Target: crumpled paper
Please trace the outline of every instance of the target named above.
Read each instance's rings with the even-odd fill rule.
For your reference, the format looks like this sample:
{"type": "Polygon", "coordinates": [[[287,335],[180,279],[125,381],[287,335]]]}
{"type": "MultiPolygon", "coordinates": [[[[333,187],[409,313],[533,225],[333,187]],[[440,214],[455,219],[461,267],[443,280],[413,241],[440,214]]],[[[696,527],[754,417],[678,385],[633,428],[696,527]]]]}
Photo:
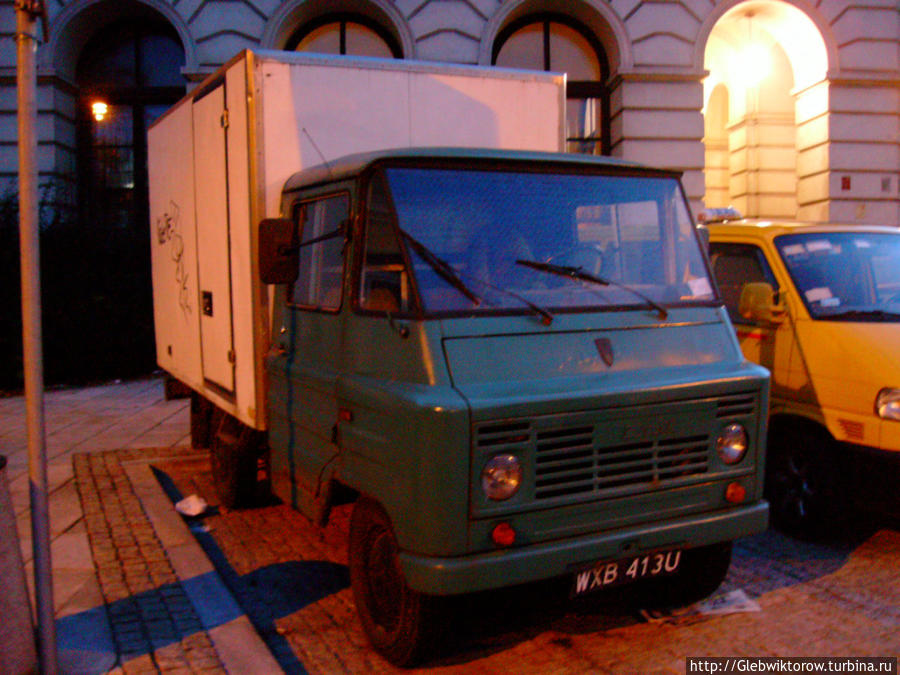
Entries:
{"type": "Polygon", "coordinates": [[[737,589],[715,595],[686,607],[649,610],[641,610],[641,615],[646,621],[654,623],[659,622],[674,624],[681,624],[692,623],[712,615],[762,611],[757,601],[749,597],[743,589],[737,589]]]}
{"type": "Polygon", "coordinates": [[[177,512],[187,517],[195,517],[203,514],[208,508],[208,503],[201,497],[195,494],[187,497],[181,500],[174,505],[177,512]]]}

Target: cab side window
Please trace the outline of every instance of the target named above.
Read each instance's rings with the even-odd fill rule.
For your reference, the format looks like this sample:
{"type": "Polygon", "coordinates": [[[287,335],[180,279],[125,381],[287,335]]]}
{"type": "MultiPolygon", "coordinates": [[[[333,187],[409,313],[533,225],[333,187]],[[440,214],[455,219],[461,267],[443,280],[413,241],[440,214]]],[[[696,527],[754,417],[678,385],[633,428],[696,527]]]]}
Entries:
{"type": "Polygon", "coordinates": [[[777,291],[778,286],[770,267],[762,251],[754,245],[713,243],[710,246],[710,254],[714,275],[730,317],[734,323],[748,323],[739,313],[739,304],[742,290],[745,284],[753,282],[767,282],[777,291]]]}
{"type": "Polygon", "coordinates": [[[341,194],[300,203],[295,209],[294,216],[298,226],[300,241],[298,278],[290,291],[290,304],[311,309],[339,310],[341,304],[346,224],[349,217],[349,195],[341,194]]]}

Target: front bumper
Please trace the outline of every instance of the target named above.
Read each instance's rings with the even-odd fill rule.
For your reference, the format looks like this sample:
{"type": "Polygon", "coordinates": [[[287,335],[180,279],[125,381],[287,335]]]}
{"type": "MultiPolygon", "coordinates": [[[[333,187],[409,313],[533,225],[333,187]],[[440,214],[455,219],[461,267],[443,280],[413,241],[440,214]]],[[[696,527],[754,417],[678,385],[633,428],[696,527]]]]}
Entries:
{"type": "Polygon", "coordinates": [[[654,550],[697,547],[727,541],[764,531],[768,525],[768,502],[759,502],[718,512],[575,538],[495,551],[461,558],[445,558],[420,556],[404,552],[400,554],[400,563],[407,582],[413,590],[432,595],[452,595],[504,587],[560,576],[597,561],[610,560],[654,550]]]}

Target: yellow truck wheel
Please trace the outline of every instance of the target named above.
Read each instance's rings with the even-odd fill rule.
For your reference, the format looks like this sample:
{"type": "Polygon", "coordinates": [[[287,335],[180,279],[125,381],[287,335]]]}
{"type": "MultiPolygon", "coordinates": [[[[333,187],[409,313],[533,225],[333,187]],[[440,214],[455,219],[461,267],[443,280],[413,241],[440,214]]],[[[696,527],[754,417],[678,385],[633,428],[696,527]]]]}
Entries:
{"type": "Polygon", "coordinates": [[[791,423],[774,424],[769,435],[766,472],[765,495],[770,504],[771,523],[778,529],[790,534],[801,536],[816,536],[824,533],[841,514],[843,501],[839,483],[840,470],[837,465],[838,458],[834,441],[824,430],[803,422],[791,423]]]}

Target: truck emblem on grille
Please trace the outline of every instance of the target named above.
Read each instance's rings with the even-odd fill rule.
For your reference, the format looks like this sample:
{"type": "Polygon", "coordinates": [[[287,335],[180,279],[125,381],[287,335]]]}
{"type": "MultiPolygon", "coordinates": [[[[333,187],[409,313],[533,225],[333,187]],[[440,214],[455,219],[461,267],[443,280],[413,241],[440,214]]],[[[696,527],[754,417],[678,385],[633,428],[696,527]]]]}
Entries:
{"type": "Polygon", "coordinates": [[[611,341],[607,338],[597,338],[594,342],[598,352],[605,364],[610,368],[614,362],[614,354],[611,341]]]}

